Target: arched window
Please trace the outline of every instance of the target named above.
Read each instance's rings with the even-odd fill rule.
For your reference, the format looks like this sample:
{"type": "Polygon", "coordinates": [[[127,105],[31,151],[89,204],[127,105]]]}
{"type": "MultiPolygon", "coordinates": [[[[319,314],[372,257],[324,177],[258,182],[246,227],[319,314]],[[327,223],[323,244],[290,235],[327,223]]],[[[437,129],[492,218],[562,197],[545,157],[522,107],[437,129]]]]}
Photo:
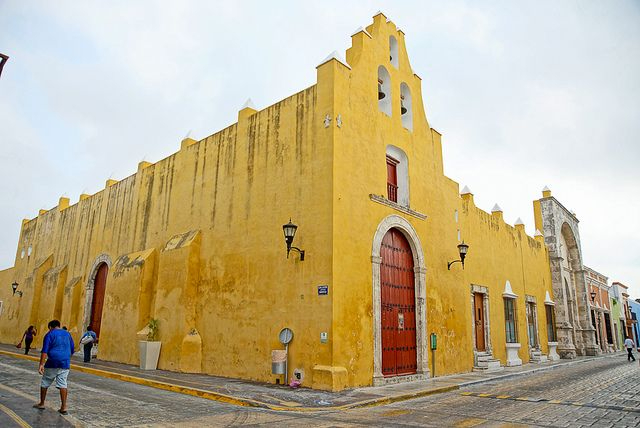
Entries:
{"type": "Polygon", "coordinates": [[[392,106],[391,101],[392,97],[391,90],[391,79],[389,74],[385,67],[379,65],[378,72],[378,102],[380,111],[381,111],[390,116],[392,115],[392,106]]]}
{"type": "Polygon", "coordinates": [[[403,82],[400,87],[401,97],[400,96],[401,108],[401,115],[402,123],[403,127],[411,131],[412,131],[413,127],[413,121],[412,102],[411,93],[407,84],[403,82]]]}
{"type": "Polygon", "coordinates": [[[390,36],[389,41],[390,62],[394,67],[398,68],[398,45],[397,40],[394,36],[390,36]]]}
{"type": "Polygon", "coordinates": [[[387,175],[387,195],[388,199],[401,205],[409,207],[408,159],[405,153],[399,148],[395,146],[389,145],[386,149],[387,175]]]}

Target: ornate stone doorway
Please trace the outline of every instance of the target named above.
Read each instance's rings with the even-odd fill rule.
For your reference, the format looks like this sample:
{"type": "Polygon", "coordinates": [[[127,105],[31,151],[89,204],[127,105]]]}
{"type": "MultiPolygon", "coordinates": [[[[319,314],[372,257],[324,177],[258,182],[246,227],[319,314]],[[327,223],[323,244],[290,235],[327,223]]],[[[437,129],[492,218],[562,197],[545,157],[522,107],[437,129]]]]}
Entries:
{"type": "Polygon", "coordinates": [[[110,258],[107,254],[103,254],[94,261],[86,288],[85,303],[85,307],[82,330],[90,325],[100,338],[101,322],[107,283],[108,271],[112,264],[110,258]]]}
{"type": "MultiPolygon", "coordinates": [[[[374,350],[373,373],[373,384],[378,385],[422,379],[429,377],[426,333],[427,329],[426,320],[426,270],[424,256],[420,240],[413,226],[405,219],[398,215],[390,215],[383,219],[378,226],[372,241],[372,292],[373,314],[373,344],[374,350]],[[414,331],[407,336],[415,336],[415,357],[403,354],[402,358],[407,357],[416,366],[409,370],[403,369],[396,371],[396,375],[386,376],[383,372],[383,297],[382,275],[388,275],[390,271],[401,272],[406,276],[400,282],[407,287],[413,280],[413,308],[410,316],[403,311],[397,310],[395,314],[396,329],[403,322],[405,328],[415,323],[414,331]],[[391,248],[402,241],[404,256],[399,269],[392,267],[398,262],[391,262],[391,266],[383,266],[383,259],[388,259],[383,253],[383,240],[390,238],[386,235],[391,231],[393,237],[391,248]],[[408,264],[407,256],[411,256],[411,264],[408,264]]],[[[402,298],[407,302],[411,299],[410,294],[405,291],[402,298]]],[[[388,347],[385,339],[384,347],[388,347]]]]}

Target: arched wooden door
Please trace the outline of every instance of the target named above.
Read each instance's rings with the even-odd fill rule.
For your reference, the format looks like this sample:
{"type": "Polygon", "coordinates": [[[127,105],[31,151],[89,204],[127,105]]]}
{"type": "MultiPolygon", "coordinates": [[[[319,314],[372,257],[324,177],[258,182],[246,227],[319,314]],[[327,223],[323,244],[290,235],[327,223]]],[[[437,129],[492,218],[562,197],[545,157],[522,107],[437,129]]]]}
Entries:
{"type": "Polygon", "coordinates": [[[417,367],[416,342],[416,320],[414,267],[412,251],[408,242],[402,233],[396,229],[390,229],[384,237],[381,246],[381,308],[382,372],[385,377],[416,373],[417,367]]]}
{"type": "Polygon", "coordinates": [[[100,332],[102,313],[103,308],[106,285],[108,270],[108,266],[106,263],[102,263],[98,268],[95,278],[94,283],[93,298],[91,306],[91,310],[90,325],[98,337],[100,337],[100,332]]]}

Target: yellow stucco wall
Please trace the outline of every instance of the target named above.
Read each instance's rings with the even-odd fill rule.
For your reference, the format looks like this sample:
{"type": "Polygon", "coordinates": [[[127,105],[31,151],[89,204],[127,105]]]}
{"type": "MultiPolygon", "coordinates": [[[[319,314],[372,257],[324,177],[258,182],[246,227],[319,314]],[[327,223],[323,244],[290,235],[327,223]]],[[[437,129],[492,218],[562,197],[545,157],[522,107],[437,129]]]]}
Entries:
{"type": "Polygon", "coordinates": [[[498,216],[476,209],[470,196],[460,197],[457,183],[444,176],[440,134],[429,126],[423,106],[420,78],[411,71],[403,34],[381,14],[365,32],[355,34],[346,57],[349,66],[333,59],[318,66],[316,84],[263,110],[242,109],[236,124],[199,141],[184,139],[178,152],[154,164],[141,162],[136,173],[118,182],[108,181],[105,189],[72,205],[63,197],[57,207],[23,223],[14,267],[0,272],[0,284],[19,282],[23,297],[13,296],[4,284],[0,292],[5,307],[0,319],[0,342],[13,342],[31,321],[43,331],[49,318],[58,315],[78,339],[89,307],[87,291],[99,259],[110,262],[98,357],[133,364],[137,362],[137,334],[151,317],[160,319],[161,368],[273,382],[270,357],[272,349],[281,349],[277,334],[284,326],[293,329],[289,367],[304,371],[303,385],[332,390],[372,384],[374,358],[372,272],[372,242],[380,222],[393,213],[406,219],[418,235],[426,267],[426,334],[436,332],[440,341],[435,360],[436,375],[470,371],[473,365],[471,284],[481,285],[489,289],[491,334],[494,356],[504,361],[504,314],[501,294],[508,279],[518,297],[521,358],[527,361],[524,295],[534,295],[538,301],[539,339],[546,352],[543,297],[551,290],[547,252],[542,242],[527,236],[522,228],[509,226],[498,216]],[[391,144],[407,154],[411,213],[369,195],[386,195],[385,149],[391,144]],[[390,117],[378,109],[376,84],[379,65],[384,65],[391,77],[393,109],[390,117]],[[293,251],[287,260],[281,226],[291,218],[299,226],[294,245],[307,251],[303,262],[293,251]],[[413,130],[403,128],[400,118],[400,86],[403,82],[410,88],[413,112],[413,130]],[[457,258],[458,231],[471,248],[464,271],[458,263],[448,272],[446,262],[457,258]],[[398,39],[398,68],[389,63],[389,35],[398,39]],[[329,285],[329,295],[318,296],[317,285],[329,285]],[[22,250],[32,246],[32,254],[22,257],[22,250]],[[320,340],[321,333],[328,333],[326,344],[320,340]]]}

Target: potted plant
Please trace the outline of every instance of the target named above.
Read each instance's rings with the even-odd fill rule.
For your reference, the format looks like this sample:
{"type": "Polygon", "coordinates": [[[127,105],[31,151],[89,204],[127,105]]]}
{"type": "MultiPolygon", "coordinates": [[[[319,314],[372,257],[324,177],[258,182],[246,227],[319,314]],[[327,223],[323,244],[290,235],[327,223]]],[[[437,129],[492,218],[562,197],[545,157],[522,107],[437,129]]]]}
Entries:
{"type": "Polygon", "coordinates": [[[145,370],[153,370],[157,369],[158,361],[161,347],[161,343],[158,339],[159,320],[151,318],[145,329],[146,331],[146,340],[139,340],[140,364],[140,369],[145,370]]]}

